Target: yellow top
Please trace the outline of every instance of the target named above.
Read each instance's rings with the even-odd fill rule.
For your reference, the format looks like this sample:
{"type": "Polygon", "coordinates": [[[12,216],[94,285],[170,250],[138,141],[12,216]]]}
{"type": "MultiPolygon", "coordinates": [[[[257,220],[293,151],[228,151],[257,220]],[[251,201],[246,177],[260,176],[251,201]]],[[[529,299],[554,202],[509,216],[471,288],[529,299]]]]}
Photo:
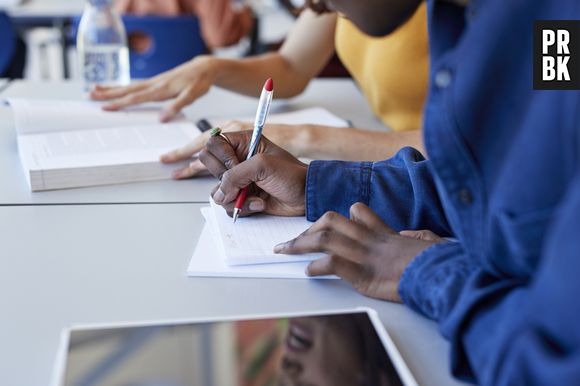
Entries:
{"type": "Polygon", "coordinates": [[[422,111],[427,92],[428,76],[428,45],[426,7],[425,2],[406,23],[388,36],[379,38],[370,37],[361,32],[346,18],[339,16],[335,34],[335,45],[338,56],[359,85],[366,97],[374,113],[389,127],[397,131],[418,129],[422,128],[422,111]]]}

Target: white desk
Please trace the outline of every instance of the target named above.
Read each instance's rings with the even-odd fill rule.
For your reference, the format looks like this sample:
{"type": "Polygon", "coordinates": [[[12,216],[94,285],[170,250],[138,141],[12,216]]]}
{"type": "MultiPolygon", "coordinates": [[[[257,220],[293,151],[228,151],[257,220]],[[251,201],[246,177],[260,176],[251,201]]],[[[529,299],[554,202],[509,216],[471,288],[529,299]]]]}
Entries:
{"type": "Polygon", "coordinates": [[[44,18],[48,19],[65,18],[79,15],[84,10],[85,1],[81,0],[28,0],[21,4],[10,6],[6,9],[12,17],[44,18]]]}
{"type": "Polygon", "coordinates": [[[0,78],[0,93],[6,89],[9,85],[10,83],[11,82],[7,79],[2,78],[1,80],[0,78]]]}
{"type": "MultiPolygon", "coordinates": [[[[45,192],[30,192],[18,156],[12,114],[9,108],[0,106],[0,194],[0,205],[15,205],[89,203],[123,203],[206,202],[216,180],[210,177],[201,178],[184,181],[161,181],[45,192]]],[[[273,106],[271,112],[287,111],[312,106],[322,106],[341,117],[352,121],[356,126],[378,130],[385,130],[380,121],[372,115],[362,95],[350,80],[315,80],[302,96],[286,101],[276,101],[273,106]]],[[[186,109],[186,115],[193,120],[201,118],[251,117],[255,114],[256,100],[219,89],[214,88],[204,97],[186,109]]],[[[12,97],[66,99],[75,99],[82,98],[81,84],[69,82],[45,83],[22,81],[14,81],[2,94],[3,98],[12,97]]]]}
{"type": "Polygon", "coordinates": [[[61,329],[69,324],[223,316],[249,313],[318,310],[369,305],[377,310],[421,385],[457,385],[448,374],[448,345],[439,335],[434,324],[402,306],[362,297],[343,282],[334,281],[231,279],[186,278],[185,270],[201,230],[202,222],[198,204],[174,205],[108,205],[0,207],[1,258],[3,275],[0,281],[0,308],[2,312],[0,334],[0,372],[3,385],[17,386],[48,385],[61,329]]]}

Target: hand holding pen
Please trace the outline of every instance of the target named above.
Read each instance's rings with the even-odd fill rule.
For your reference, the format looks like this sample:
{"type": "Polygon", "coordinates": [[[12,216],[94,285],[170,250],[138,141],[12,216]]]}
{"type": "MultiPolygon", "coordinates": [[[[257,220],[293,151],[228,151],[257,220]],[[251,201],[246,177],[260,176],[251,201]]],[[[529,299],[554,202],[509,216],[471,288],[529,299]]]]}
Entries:
{"type": "MultiPolygon", "coordinates": [[[[273,95],[273,82],[271,78],[268,78],[265,83],[262,90],[255,119],[254,127],[249,149],[246,160],[249,160],[255,153],[256,149],[261,137],[262,132],[270,107],[273,95]]],[[[248,188],[246,185],[240,192],[236,200],[233,216],[233,222],[235,223],[241,211],[247,195],[248,188]]]]}

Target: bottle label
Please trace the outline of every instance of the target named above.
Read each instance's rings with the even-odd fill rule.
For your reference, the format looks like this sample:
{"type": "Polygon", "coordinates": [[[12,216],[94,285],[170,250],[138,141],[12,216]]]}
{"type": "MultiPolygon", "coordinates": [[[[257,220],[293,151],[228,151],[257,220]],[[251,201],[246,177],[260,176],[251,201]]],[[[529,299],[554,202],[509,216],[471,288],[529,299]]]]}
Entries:
{"type": "Polygon", "coordinates": [[[129,83],[129,68],[128,51],[126,47],[117,45],[99,45],[86,50],[81,56],[82,62],[82,71],[85,82],[89,84],[112,85],[121,85],[129,83]]]}

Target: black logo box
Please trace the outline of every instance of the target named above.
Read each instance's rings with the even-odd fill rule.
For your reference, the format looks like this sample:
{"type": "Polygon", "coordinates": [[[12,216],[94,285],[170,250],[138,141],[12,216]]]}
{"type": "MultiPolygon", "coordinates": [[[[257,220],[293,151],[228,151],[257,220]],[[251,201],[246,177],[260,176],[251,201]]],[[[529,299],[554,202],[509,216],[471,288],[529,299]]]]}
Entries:
{"type": "MultiPolygon", "coordinates": [[[[533,73],[534,89],[539,90],[580,90],[580,20],[542,20],[534,22],[534,40],[533,73]],[[570,58],[567,66],[570,77],[570,81],[557,80],[547,81],[542,81],[542,61],[543,53],[542,30],[549,29],[556,31],[560,29],[568,30],[570,37],[570,41],[568,45],[570,52],[570,58]]],[[[557,57],[557,43],[549,47],[548,55],[557,57]]]]}

